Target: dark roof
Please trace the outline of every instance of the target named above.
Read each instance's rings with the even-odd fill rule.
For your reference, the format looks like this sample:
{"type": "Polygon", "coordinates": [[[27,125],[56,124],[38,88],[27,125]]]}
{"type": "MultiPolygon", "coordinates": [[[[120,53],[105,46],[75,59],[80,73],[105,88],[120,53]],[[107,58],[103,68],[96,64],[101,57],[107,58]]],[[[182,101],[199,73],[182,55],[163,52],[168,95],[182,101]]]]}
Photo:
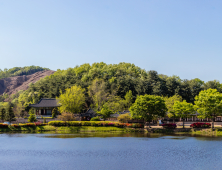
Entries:
{"type": "Polygon", "coordinates": [[[37,108],[42,107],[57,107],[61,105],[59,103],[58,105],[58,100],[53,98],[43,98],[36,104],[32,104],[28,106],[33,107],[39,107],[37,108]]]}

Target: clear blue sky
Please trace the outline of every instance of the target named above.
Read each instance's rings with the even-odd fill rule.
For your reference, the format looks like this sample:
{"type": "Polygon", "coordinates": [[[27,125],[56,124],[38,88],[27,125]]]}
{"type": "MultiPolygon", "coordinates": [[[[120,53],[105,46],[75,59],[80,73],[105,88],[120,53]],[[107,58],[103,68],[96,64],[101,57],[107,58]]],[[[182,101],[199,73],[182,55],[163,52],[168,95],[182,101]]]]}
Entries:
{"type": "Polygon", "coordinates": [[[53,70],[64,69],[85,63],[104,62],[110,64],[122,62],[129,62],[147,70],[156,70],[159,74],[173,75],[177,75],[184,79],[200,78],[202,80],[207,81],[216,79],[222,82],[221,68],[222,58],[222,1],[208,0],[135,0],[45,0],[0,0],[0,69],[11,68],[17,66],[26,66],[35,65],[49,68],[53,70]]]}

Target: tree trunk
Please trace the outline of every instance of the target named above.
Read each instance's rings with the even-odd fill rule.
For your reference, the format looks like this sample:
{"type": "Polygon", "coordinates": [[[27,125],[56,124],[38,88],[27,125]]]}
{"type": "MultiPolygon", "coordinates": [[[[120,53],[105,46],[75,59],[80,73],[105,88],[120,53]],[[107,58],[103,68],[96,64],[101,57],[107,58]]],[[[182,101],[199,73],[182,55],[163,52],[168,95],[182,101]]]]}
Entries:
{"type": "Polygon", "coordinates": [[[183,129],[184,127],[184,117],[183,119],[183,129]]]}
{"type": "Polygon", "coordinates": [[[212,122],[211,129],[215,128],[214,127],[214,118],[212,118],[212,122]]]}
{"type": "Polygon", "coordinates": [[[149,128],[151,128],[150,125],[150,120],[149,123],[149,128]]]}
{"type": "Polygon", "coordinates": [[[173,118],[173,123],[175,123],[175,114],[173,118]]]}

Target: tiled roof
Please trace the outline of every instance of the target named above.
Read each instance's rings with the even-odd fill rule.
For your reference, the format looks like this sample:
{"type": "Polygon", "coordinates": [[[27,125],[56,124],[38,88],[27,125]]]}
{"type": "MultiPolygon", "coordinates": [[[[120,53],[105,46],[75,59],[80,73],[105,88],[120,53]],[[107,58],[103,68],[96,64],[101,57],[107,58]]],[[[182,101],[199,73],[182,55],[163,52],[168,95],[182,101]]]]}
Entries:
{"type": "Polygon", "coordinates": [[[32,104],[28,106],[33,107],[39,107],[37,108],[42,107],[57,107],[61,105],[59,103],[58,105],[58,100],[57,100],[53,98],[43,98],[36,104],[32,104]]]}

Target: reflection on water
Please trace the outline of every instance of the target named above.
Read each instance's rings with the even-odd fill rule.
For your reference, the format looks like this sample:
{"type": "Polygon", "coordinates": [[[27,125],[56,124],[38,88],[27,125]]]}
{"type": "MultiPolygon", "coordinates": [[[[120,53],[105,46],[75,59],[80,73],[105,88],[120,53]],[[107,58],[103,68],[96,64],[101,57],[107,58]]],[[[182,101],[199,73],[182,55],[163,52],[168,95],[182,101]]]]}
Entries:
{"type": "Polygon", "coordinates": [[[98,169],[106,169],[110,170],[115,169],[149,169],[153,170],[178,169],[221,169],[222,163],[222,147],[221,145],[222,137],[210,137],[193,135],[182,135],[184,134],[173,135],[134,133],[86,133],[64,134],[51,134],[47,133],[33,134],[17,134],[9,133],[7,134],[0,134],[0,151],[1,169],[7,170],[8,169],[26,170],[34,169],[39,170],[43,169],[52,170],[58,170],[62,169],[66,170],[91,169],[89,170],[98,169]]]}

